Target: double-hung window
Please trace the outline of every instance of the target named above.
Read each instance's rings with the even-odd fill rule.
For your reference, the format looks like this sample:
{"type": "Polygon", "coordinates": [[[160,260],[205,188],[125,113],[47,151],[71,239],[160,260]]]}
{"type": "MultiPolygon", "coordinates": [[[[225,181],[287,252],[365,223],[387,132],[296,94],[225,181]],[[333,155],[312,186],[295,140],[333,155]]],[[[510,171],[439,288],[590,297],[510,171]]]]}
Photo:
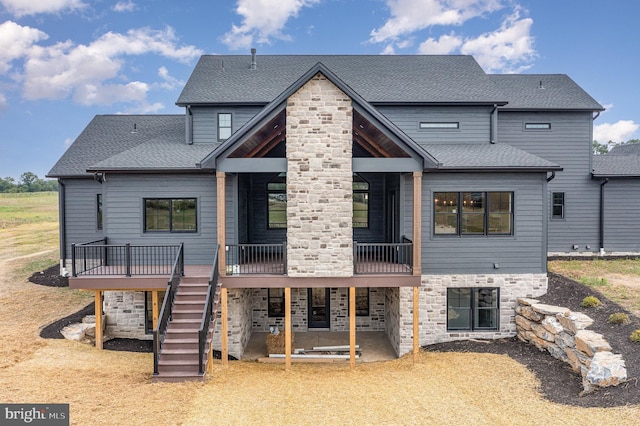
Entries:
{"type": "Polygon", "coordinates": [[[552,192],[552,219],[563,219],[565,214],[565,192],[552,192]]]}
{"type": "Polygon", "coordinates": [[[284,288],[268,288],[268,317],[283,317],[285,314],[285,305],[284,288]]]}
{"type": "Polygon", "coordinates": [[[354,173],[353,178],[353,223],[353,228],[369,228],[369,184],[365,179],[354,173]]]}
{"type": "Polygon", "coordinates": [[[467,330],[474,331],[497,330],[499,325],[499,288],[447,288],[447,330],[467,330]]]}
{"type": "Polygon", "coordinates": [[[434,235],[513,235],[513,192],[435,192],[434,197],[434,235]]]}
{"type": "MultiPolygon", "coordinates": [[[[367,287],[356,287],[355,292],[355,316],[370,316],[370,289],[367,287]]],[[[350,306],[350,292],[347,288],[348,301],[347,305],[350,306]]]]}
{"type": "Polygon", "coordinates": [[[195,198],[149,198],[144,200],[144,226],[145,232],[197,232],[197,202],[195,198]]]}
{"type": "Polygon", "coordinates": [[[268,218],[267,229],[283,229],[287,227],[286,214],[287,205],[286,186],[286,175],[281,173],[267,184],[267,214],[268,218]]]}
{"type": "Polygon", "coordinates": [[[232,133],[232,113],[218,113],[218,141],[224,141],[230,137],[232,133]]]}

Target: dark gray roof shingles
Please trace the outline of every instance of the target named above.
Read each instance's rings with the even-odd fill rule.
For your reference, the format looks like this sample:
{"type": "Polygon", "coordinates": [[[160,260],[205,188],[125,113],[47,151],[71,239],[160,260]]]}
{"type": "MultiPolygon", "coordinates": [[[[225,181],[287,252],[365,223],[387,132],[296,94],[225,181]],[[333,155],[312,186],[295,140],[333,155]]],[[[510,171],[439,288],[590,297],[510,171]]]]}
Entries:
{"type": "Polygon", "coordinates": [[[488,75],[509,102],[503,109],[521,109],[528,110],[532,109],[549,110],[582,110],[599,111],[605,109],[569,77],[563,74],[497,74],[488,75]]]}
{"type": "Polygon", "coordinates": [[[612,155],[611,153],[604,155],[593,155],[593,169],[592,173],[594,177],[640,177],[640,155],[634,154],[621,155],[617,154],[612,155]]]}
{"type": "Polygon", "coordinates": [[[389,103],[404,102],[427,103],[489,103],[506,101],[472,56],[440,55],[427,56],[421,55],[399,55],[395,56],[373,55],[257,55],[257,69],[250,69],[250,55],[206,55],[201,57],[177,101],[178,105],[216,103],[245,103],[266,104],[274,99],[317,63],[321,63],[369,103],[389,103]]]}
{"type": "Polygon", "coordinates": [[[559,170],[560,166],[554,163],[509,145],[505,144],[431,144],[422,146],[439,162],[438,170],[484,170],[524,170],[528,169],[537,170],[559,170]]]}
{"type": "Polygon", "coordinates": [[[98,115],[92,120],[49,172],[47,176],[54,177],[77,176],[88,176],[87,169],[96,169],[99,164],[105,169],[110,168],[191,168],[196,169],[196,164],[207,154],[203,151],[213,150],[213,145],[202,145],[194,148],[185,144],[185,119],[183,115],[98,115]]]}

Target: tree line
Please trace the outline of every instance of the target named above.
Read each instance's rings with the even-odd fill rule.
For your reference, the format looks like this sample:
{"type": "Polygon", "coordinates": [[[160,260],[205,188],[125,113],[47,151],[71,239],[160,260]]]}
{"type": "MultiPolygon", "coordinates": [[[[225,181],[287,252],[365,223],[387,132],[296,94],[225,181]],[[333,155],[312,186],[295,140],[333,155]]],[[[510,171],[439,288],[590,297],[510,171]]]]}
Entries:
{"type": "Polygon", "coordinates": [[[640,139],[631,139],[625,142],[617,143],[610,141],[606,143],[600,143],[596,140],[593,141],[593,153],[601,155],[606,154],[612,147],[620,145],[635,144],[640,143],[640,139]]]}
{"type": "Polygon", "coordinates": [[[0,193],[38,192],[51,191],[58,191],[58,184],[56,180],[41,179],[35,174],[31,172],[25,172],[20,177],[18,181],[11,177],[0,178],[0,193]]]}

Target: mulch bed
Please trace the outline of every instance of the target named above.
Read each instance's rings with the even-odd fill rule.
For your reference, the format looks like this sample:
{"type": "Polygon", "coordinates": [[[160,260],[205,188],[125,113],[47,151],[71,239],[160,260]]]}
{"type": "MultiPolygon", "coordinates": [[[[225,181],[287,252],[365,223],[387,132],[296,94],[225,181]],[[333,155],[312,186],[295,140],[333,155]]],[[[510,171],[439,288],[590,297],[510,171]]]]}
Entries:
{"type": "MultiPolygon", "coordinates": [[[[524,365],[534,373],[541,383],[541,391],[546,398],[556,403],[585,407],[610,407],[640,404],[640,345],[629,340],[629,336],[633,330],[640,329],[640,319],[613,302],[597,291],[560,275],[549,273],[549,290],[547,294],[537,299],[543,303],[567,307],[571,310],[585,313],[594,319],[594,324],[588,329],[603,334],[612,347],[614,353],[622,354],[625,361],[629,380],[625,383],[618,386],[600,390],[588,395],[580,396],[582,389],[581,376],[571,370],[568,364],[562,362],[539,350],[532,345],[526,344],[515,338],[481,341],[474,340],[450,342],[431,345],[422,348],[427,351],[484,353],[505,354],[524,365]],[[626,312],[632,321],[625,325],[612,325],[607,322],[609,315],[619,312],[626,312]],[[588,295],[595,295],[603,303],[598,307],[589,309],[580,307],[580,302],[588,295]]],[[[40,334],[43,338],[61,339],[60,330],[67,325],[81,321],[84,316],[94,314],[93,302],[73,315],[59,320],[43,328],[40,334]]],[[[152,352],[152,341],[116,338],[104,342],[104,348],[108,350],[136,352],[152,352]]],[[[44,271],[35,273],[28,279],[33,283],[46,286],[63,287],[68,286],[68,279],[59,276],[59,269],[57,265],[44,271]]],[[[220,360],[220,351],[214,351],[214,357],[220,360]]]]}
{"type": "Polygon", "coordinates": [[[562,404],[586,407],[610,407],[640,404],[640,345],[630,341],[629,337],[633,330],[640,328],[640,319],[613,302],[597,291],[560,275],[549,273],[549,292],[537,299],[546,304],[562,306],[574,311],[579,311],[591,317],[595,321],[588,329],[602,334],[612,347],[614,353],[622,354],[627,369],[628,381],[618,386],[599,390],[591,394],[581,396],[582,386],[582,377],[572,371],[568,364],[556,359],[532,345],[524,343],[516,338],[482,341],[473,340],[442,343],[427,346],[423,348],[428,351],[488,353],[505,354],[524,365],[534,373],[541,383],[540,390],[547,399],[562,404]],[[630,323],[625,325],[612,325],[608,323],[609,314],[625,311],[631,319],[630,323]],[[598,308],[582,308],[579,303],[586,297],[592,295],[598,297],[602,303],[598,308]]]}

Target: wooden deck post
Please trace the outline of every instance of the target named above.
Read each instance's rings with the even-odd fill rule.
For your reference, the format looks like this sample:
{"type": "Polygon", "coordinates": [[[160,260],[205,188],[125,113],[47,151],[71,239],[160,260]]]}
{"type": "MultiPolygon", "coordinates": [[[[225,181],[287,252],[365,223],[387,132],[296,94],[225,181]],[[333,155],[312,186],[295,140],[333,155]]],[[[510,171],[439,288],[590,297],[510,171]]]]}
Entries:
{"type": "Polygon", "coordinates": [[[355,368],[355,357],[356,353],[355,349],[356,343],[356,317],[355,313],[356,301],[356,291],[355,287],[349,287],[349,324],[350,346],[350,368],[353,369],[355,368]]]}
{"type": "Polygon", "coordinates": [[[292,350],[291,333],[291,288],[286,286],[284,290],[285,300],[285,370],[288,371],[291,369],[291,354],[292,350]]]}
{"type": "MultiPolygon", "coordinates": [[[[418,277],[422,275],[422,218],[422,182],[423,172],[414,172],[413,175],[413,275],[418,277]]],[[[419,291],[420,287],[414,287],[413,292],[413,358],[414,362],[418,362],[419,356],[420,331],[419,322],[419,291]]]]}
{"type": "Polygon", "coordinates": [[[419,343],[419,329],[420,331],[419,322],[419,287],[414,287],[413,290],[413,357],[414,363],[417,363],[419,359],[419,352],[420,348],[419,343]]]}
{"type": "Polygon", "coordinates": [[[221,289],[221,303],[222,307],[221,318],[222,322],[221,327],[221,341],[222,347],[221,354],[222,366],[228,366],[228,318],[227,295],[227,288],[223,287],[221,289]]]}
{"type": "Polygon", "coordinates": [[[418,276],[422,275],[421,264],[422,259],[421,259],[422,215],[421,211],[422,203],[422,172],[413,172],[413,275],[418,276]]]}
{"type": "Polygon", "coordinates": [[[219,276],[227,276],[226,265],[226,176],[225,172],[216,172],[217,190],[217,234],[220,251],[218,255],[219,276]]]}
{"type": "Polygon", "coordinates": [[[95,313],[95,337],[96,349],[101,350],[103,349],[103,335],[102,331],[103,327],[102,306],[102,291],[96,290],[94,295],[95,313]]]}
{"type": "Polygon", "coordinates": [[[158,291],[153,289],[152,294],[152,318],[153,330],[156,330],[158,322],[159,313],[158,296],[158,291]]]}

